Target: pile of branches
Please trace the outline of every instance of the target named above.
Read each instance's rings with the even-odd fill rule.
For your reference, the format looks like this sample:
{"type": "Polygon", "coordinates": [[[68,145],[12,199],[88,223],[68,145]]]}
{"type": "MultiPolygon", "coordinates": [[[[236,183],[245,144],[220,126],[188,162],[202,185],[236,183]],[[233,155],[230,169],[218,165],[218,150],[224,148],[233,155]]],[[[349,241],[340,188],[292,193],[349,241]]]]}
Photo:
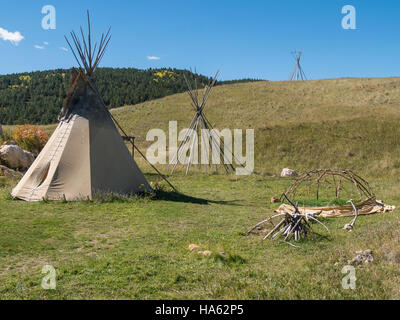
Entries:
{"type": "Polygon", "coordinates": [[[272,229],[264,236],[264,240],[268,238],[275,239],[279,237],[283,237],[285,242],[288,240],[293,240],[297,241],[308,236],[308,235],[312,233],[312,226],[311,222],[316,222],[320,224],[330,233],[329,229],[321,222],[314,217],[319,214],[312,215],[310,214],[301,214],[298,209],[298,203],[294,204],[287,196],[285,193],[283,195],[286,199],[294,208],[293,214],[288,212],[277,214],[269,218],[258,223],[248,231],[248,235],[254,230],[269,222],[273,225],[272,229]],[[273,224],[273,220],[280,218],[280,221],[275,225],[273,224]]]}

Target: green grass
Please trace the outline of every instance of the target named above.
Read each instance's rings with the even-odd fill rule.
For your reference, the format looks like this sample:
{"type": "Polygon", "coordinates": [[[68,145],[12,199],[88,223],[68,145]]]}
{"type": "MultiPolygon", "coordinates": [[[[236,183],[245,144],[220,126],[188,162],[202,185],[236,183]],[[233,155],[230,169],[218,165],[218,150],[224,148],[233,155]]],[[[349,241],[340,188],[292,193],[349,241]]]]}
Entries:
{"type": "MultiPolygon", "coordinates": [[[[0,297],[4,299],[158,299],[357,299],[388,299],[399,298],[400,254],[398,243],[400,236],[399,221],[397,212],[360,217],[353,232],[341,230],[349,218],[323,219],[332,232],[332,236],[299,242],[300,250],[279,241],[261,241],[261,234],[245,235],[248,228],[272,213],[277,204],[270,204],[269,199],[287,187],[291,180],[257,175],[242,177],[218,175],[191,175],[187,177],[177,176],[172,179],[180,190],[185,190],[186,197],[163,192],[159,200],[141,199],[105,201],[30,203],[11,200],[8,195],[11,186],[5,181],[0,193],[0,297]],[[359,249],[373,249],[375,260],[372,264],[357,267],[357,290],[343,290],[341,286],[341,270],[359,249]],[[57,270],[57,290],[46,290],[41,289],[41,268],[46,264],[52,264],[57,270]],[[202,248],[214,252],[209,258],[187,250],[190,243],[199,244],[202,248]],[[227,257],[220,256],[220,252],[226,253],[227,257]]],[[[372,185],[389,204],[400,204],[400,197],[390,182],[382,181],[372,185]]]]}
{"type": "MultiPolygon", "coordinates": [[[[384,79],[344,79],[302,82],[263,82],[228,85],[214,88],[206,110],[209,119],[218,128],[254,128],[256,145],[255,174],[239,178],[233,175],[199,174],[195,169],[186,177],[179,171],[169,179],[186,195],[179,195],[165,191],[159,193],[158,198],[124,199],[114,197],[97,201],[29,203],[11,200],[8,193],[16,182],[0,178],[0,298],[35,299],[269,299],[400,299],[400,220],[397,212],[359,217],[352,233],[341,229],[351,218],[335,218],[322,220],[333,233],[329,236],[321,228],[321,236],[313,240],[301,241],[299,250],[279,241],[261,241],[262,234],[245,235],[249,228],[273,213],[279,204],[270,204],[270,198],[279,196],[293,181],[277,177],[283,167],[290,167],[301,173],[307,170],[331,167],[352,169],[367,179],[378,198],[392,205],[400,206],[400,130],[398,124],[400,120],[400,78],[384,79]],[[341,285],[342,269],[354,256],[357,250],[373,249],[374,263],[356,266],[357,290],[344,290],[341,285]],[[41,268],[46,264],[52,264],[57,270],[57,290],[41,289],[41,268]],[[187,250],[192,242],[214,253],[207,257],[187,250]]],[[[138,136],[137,141],[142,150],[150,144],[144,138],[150,128],[167,128],[169,120],[177,120],[180,129],[186,127],[192,116],[188,98],[184,93],[112,111],[129,133],[138,136]]],[[[150,181],[159,181],[138,155],[136,159],[150,181]]],[[[317,203],[331,200],[325,197],[317,203]]],[[[167,167],[159,166],[165,173],[167,167]]]]}

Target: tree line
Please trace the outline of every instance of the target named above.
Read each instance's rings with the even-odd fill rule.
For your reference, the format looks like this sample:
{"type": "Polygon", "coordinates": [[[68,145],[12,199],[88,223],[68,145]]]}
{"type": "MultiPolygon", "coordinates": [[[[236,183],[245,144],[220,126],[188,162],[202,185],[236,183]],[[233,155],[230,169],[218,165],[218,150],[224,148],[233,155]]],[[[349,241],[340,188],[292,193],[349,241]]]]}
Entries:
{"type": "MultiPolygon", "coordinates": [[[[57,118],[69,85],[70,69],[59,69],[55,70],[41,71],[27,73],[13,74],[0,76],[0,123],[5,124],[48,124],[57,122],[57,118]]],[[[177,93],[188,90],[183,75],[184,73],[193,86],[203,87],[210,81],[208,77],[185,70],[173,69],[151,69],[143,70],[131,68],[98,68],[95,72],[96,85],[106,105],[109,109],[126,105],[131,105],[177,93]]],[[[233,82],[254,81],[252,78],[239,80],[219,82],[218,84],[233,82]]]]}

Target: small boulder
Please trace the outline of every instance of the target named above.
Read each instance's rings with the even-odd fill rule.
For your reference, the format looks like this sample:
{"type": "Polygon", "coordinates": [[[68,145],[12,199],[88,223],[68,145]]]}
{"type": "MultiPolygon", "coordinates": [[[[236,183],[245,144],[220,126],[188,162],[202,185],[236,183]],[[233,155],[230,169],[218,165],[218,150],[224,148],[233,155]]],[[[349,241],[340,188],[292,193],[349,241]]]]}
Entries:
{"type": "Polygon", "coordinates": [[[374,261],[373,255],[372,254],[372,250],[368,249],[367,250],[361,251],[357,251],[356,254],[356,256],[351,260],[347,262],[352,265],[356,265],[364,263],[370,263],[374,261]]]}
{"type": "Polygon", "coordinates": [[[288,168],[284,168],[281,173],[281,177],[287,177],[298,176],[297,172],[293,170],[288,168]]]}
{"type": "Polygon", "coordinates": [[[345,224],[344,228],[342,229],[347,230],[349,231],[347,232],[351,232],[353,230],[353,226],[350,224],[345,224]]]}
{"type": "Polygon", "coordinates": [[[16,145],[4,145],[0,147],[0,162],[4,164],[8,167],[14,169],[24,169],[29,168],[35,159],[35,157],[33,153],[27,151],[16,145]]]}
{"type": "Polygon", "coordinates": [[[280,199],[275,197],[272,197],[271,199],[271,203],[279,203],[280,201],[280,199]]]}
{"type": "Polygon", "coordinates": [[[199,247],[201,246],[194,244],[190,244],[188,248],[190,252],[191,251],[201,248],[199,247]]]}

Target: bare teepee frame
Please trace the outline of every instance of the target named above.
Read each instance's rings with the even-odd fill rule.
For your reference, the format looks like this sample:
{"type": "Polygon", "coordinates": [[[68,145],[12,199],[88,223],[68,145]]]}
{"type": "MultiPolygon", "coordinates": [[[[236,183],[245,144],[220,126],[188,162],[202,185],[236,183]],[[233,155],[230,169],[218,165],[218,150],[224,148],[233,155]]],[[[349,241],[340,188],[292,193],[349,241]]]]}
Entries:
{"type": "Polygon", "coordinates": [[[111,26],[105,35],[103,32],[98,47],[96,42],[94,45],[92,42],[91,27],[89,11],[87,11],[88,32],[86,37],[81,26],[80,28],[81,38],[80,40],[74,31],[70,33],[73,44],[72,46],[70,42],[66,36],[64,36],[78,64],[80,69],[89,79],[88,83],[96,94],[97,94],[103,106],[111,118],[127,140],[132,144],[132,148],[136,150],[152,168],[156,171],[158,175],[170,185],[174,191],[178,191],[169,181],[146,157],[138,148],[134,142],[133,137],[127,135],[121,126],[110,112],[106,106],[92,79],[93,74],[100,62],[103,56],[111,38],[110,32],[111,26]]]}
{"type": "Polygon", "coordinates": [[[89,11],[87,11],[88,27],[88,34],[86,40],[82,27],[80,29],[82,39],[80,40],[74,31],[70,31],[71,38],[75,47],[72,46],[70,42],[66,36],[64,36],[79,66],[82,72],[84,68],[86,76],[91,77],[99,64],[104,54],[109,42],[111,38],[110,32],[111,28],[110,26],[106,34],[102,33],[102,34],[98,48],[96,42],[92,48],[91,26],[90,21],[89,11]]]}
{"type": "MultiPolygon", "coordinates": [[[[183,139],[180,143],[174,155],[170,164],[173,164],[172,171],[171,173],[173,173],[185,153],[184,151],[189,152],[189,156],[188,163],[186,164],[186,174],[188,173],[191,166],[194,153],[197,152],[200,145],[197,140],[200,136],[201,142],[206,148],[200,148],[204,153],[201,155],[203,159],[208,159],[208,163],[204,163],[204,169],[207,173],[207,167],[211,166],[210,157],[208,146],[211,148],[211,156],[216,159],[219,158],[221,164],[227,173],[235,171],[235,169],[232,163],[225,154],[225,150],[233,154],[231,159],[235,158],[232,151],[227,148],[222,140],[220,135],[216,132],[204,112],[205,106],[219,75],[219,71],[217,71],[215,75],[204,88],[203,95],[200,100],[197,86],[197,82],[195,79],[195,89],[184,74],[184,78],[188,88],[188,93],[191,99],[191,106],[195,109],[195,114],[183,139]],[[186,145],[189,142],[189,149],[187,150],[186,145]],[[201,133],[203,130],[204,134],[201,133]]],[[[215,169],[218,173],[218,164],[215,164],[215,169]]]]}
{"type": "Polygon", "coordinates": [[[308,80],[307,79],[303,70],[300,64],[300,60],[303,53],[302,51],[293,51],[292,54],[296,62],[295,66],[289,77],[289,81],[306,80],[308,80]]]}

